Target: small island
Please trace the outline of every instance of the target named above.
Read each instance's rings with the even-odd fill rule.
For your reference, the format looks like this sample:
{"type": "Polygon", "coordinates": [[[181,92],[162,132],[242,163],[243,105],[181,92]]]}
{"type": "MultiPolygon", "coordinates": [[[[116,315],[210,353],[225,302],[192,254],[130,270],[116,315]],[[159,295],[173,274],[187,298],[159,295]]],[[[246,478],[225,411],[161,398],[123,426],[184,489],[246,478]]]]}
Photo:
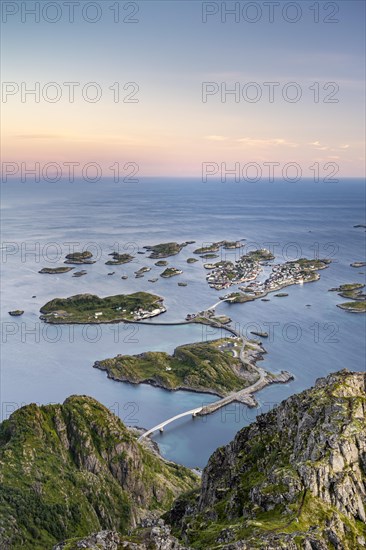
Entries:
{"type": "Polygon", "coordinates": [[[338,292],[338,295],[344,298],[348,298],[348,299],[364,301],[366,296],[361,290],[366,286],[361,283],[346,283],[348,284],[343,284],[338,287],[332,288],[328,291],[333,292],[338,292]]]}
{"type": "Polygon", "coordinates": [[[256,331],[251,331],[251,334],[261,337],[266,338],[269,336],[268,332],[256,331]]]}
{"type": "Polygon", "coordinates": [[[354,313],[365,313],[366,311],[366,302],[364,301],[356,301],[352,302],[346,302],[341,304],[337,304],[337,308],[338,307],[344,310],[354,313]]]}
{"type": "Polygon", "coordinates": [[[221,298],[224,300],[230,303],[243,303],[251,301],[254,301],[255,297],[245,293],[239,292],[233,292],[221,298]]]}
{"type": "Polygon", "coordinates": [[[216,242],[218,243],[214,243],[204,246],[203,246],[194,250],[192,253],[202,255],[200,254],[214,253],[219,251],[221,244],[221,242],[216,242]]]}
{"type": "Polygon", "coordinates": [[[8,315],[15,316],[20,316],[24,314],[24,310],[13,310],[8,312],[10,314],[8,315]]]}
{"type": "Polygon", "coordinates": [[[135,276],[138,277],[152,270],[151,269],[150,267],[143,266],[145,267],[142,267],[138,270],[135,272],[135,276]]]}
{"type": "Polygon", "coordinates": [[[106,265],[120,265],[128,263],[132,261],[133,261],[134,257],[131,255],[126,253],[124,254],[120,254],[116,252],[113,252],[109,254],[114,259],[106,261],[106,265]]]}
{"type": "Polygon", "coordinates": [[[221,247],[222,247],[229,250],[241,248],[243,245],[241,241],[230,241],[224,240],[222,241],[214,242],[206,245],[206,244],[201,247],[194,250],[195,255],[196,254],[202,254],[213,253],[218,252],[221,247]]]}
{"type": "Polygon", "coordinates": [[[165,260],[160,260],[154,264],[156,265],[154,266],[163,267],[164,267],[168,265],[168,262],[165,260]]]}
{"type": "Polygon", "coordinates": [[[361,283],[346,283],[348,284],[343,284],[338,287],[329,289],[329,291],[333,291],[338,292],[338,295],[344,298],[350,299],[353,301],[337,304],[337,307],[350,312],[357,313],[362,313],[366,311],[366,294],[361,290],[366,286],[361,283]]]}
{"type": "Polygon", "coordinates": [[[256,366],[256,362],[261,360],[265,351],[259,342],[252,340],[245,340],[238,336],[223,338],[208,342],[189,344],[177,347],[172,356],[164,352],[147,352],[137,355],[118,355],[113,358],[95,362],[93,367],[107,372],[108,377],[116,381],[138,384],[142,383],[151,385],[172,391],[183,390],[213,394],[218,395],[221,399],[203,408],[199,414],[203,415],[212,413],[233,402],[239,402],[244,403],[250,407],[254,407],[258,405],[253,393],[273,383],[286,383],[293,379],[292,375],[286,371],[274,374],[256,366]]]}
{"type": "Polygon", "coordinates": [[[169,278],[178,275],[182,274],[184,272],[181,270],[173,267],[171,268],[166,268],[164,272],[159,275],[164,278],[169,278]]]}
{"type": "MultiPolygon", "coordinates": [[[[224,338],[210,342],[189,344],[177,347],[172,356],[164,352],[147,352],[137,355],[118,355],[114,358],[94,362],[94,367],[107,372],[109,379],[135,384],[144,383],[170,390],[187,390],[210,393],[223,397],[230,392],[238,391],[252,384],[258,380],[259,376],[256,371],[249,368],[245,370],[239,358],[241,339],[224,338]]],[[[259,356],[265,351],[259,346],[255,348],[259,356]]],[[[253,351],[249,347],[247,351],[253,351]]]]}
{"type": "Polygon", "coordinates": [[[357,261],[350,264],[350,266],[354,268],[366,267],[364,266],[366,266],[366,262],[362,261],[357,261]]]}
{"type": "Polygon", "coordinates": [[[187,261],[188,265],[189,264],[195,263],[199,261],[197,258],[188,258],[187,261]]]}
{"type": "Polygon", "coordinates": [[[71,267],[68,267],[63,266],[59,267],[53,268],[46,267],[41,269],[38,273],[45,274],[59,274],[66,273],[76,268],[71,267]]]}
{"type": "Polygon", "coordinates": [[[83,270],[75,272],[74,272],[72,276],[78,278],[86,275],[87,273],[87,271],[83,270]]]}
{"type": "Polygon", "coordinates": [[[186,242],[181,244],[174,242],[168,243],[162,243],[157,245],[151,246],[143,246],[146,250],[151,252],[148,258],[156,259],[163,258],[176,255],[188,244],[186,242]]]}
{"type": "Polygon", "coordinates": [[[91,259],[94,255],[89,251],[84,251],[82,252],[76,252],[66,255],[66,259],[64,263],[67,264],[74,264],[78,265],[83,264],[91,264],[95,263],[95,261],[91,259]]]}
{"type": "Polygon", "coordinates": [[[146,292],[139,292],[129,295],[122,295],[108,296],[103,298],[90,294],[81,294],[65,298],[56,298],[45,304],[39,311],[43,314],[39,317],[45,322],[55,324],[91,324],[110,323],[128,321],[137,321],[156,316],[166,311],[166,309],[163,304],[163,298],[146,292]]]}

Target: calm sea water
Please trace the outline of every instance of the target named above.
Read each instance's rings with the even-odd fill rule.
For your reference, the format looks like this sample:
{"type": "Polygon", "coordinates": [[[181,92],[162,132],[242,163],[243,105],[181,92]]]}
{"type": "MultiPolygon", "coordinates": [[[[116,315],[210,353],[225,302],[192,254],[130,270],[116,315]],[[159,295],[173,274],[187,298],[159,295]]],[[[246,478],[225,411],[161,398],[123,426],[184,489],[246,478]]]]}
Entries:
{"type": "MultiPolygon", "coordinates": [[[[2,339],[1,384],[1,414],[4,419],[17,407],[32,402],[43,404],[62,401],[71,394],[90,394],[115,411],[128,424],[149,428],[171,416],[217,399],[213,396],[187,392],[169,392],[144,385],[133,386],[108,380],[105,373],[92,368],[94,361],[121,353],[134,354],[149,350],[173,351],[180,344],[216,338],[222,334],[199,326],[162,327],[111,325],[95,327],[52,327],[39,322],[39,308],[51,298],[85,292],[107,295],[145,290],[164,296],[168,310],[159,321],[181,321],[187,313],[211,306],[223,293],[208,288],[202,261],[190,265],[185,262],[196,246],[214,241],[246,239],[244,251],[260,247],[272,248],[278,262],[315,255],[332,259],[331,267],[320,272],[321,280],[315,283],[287,288],[287,298],[270,297],[270,301],[231,305],[223,303],[217,311],[230,316],[245,335],[256,329],[270,331],[270,338],[263,340],[267,353],[262,365],[273,372],[285,369],[293,373],[296,379],[289,384],[271,386],[258,393],[259,408],[250,410],[240,405],[233,405],[202,419],[185,418],[169,426],[155,437],[165,457],[190,466],[203,466],[214,449],[228,442],[241,427],[288,396],[311,386],[317,378],[340,369],[365,370],[365,316],[348,313],[336,307],[343,299],[327,289],[348,282],[365,282],[364,270],[350,267],[351,262],[365,260],[365,229],[352,226],[365,223],[364,212],[365,189],[363,180],[352,180],[329,184],[275,182],[271,184],[202,183],[197,180],[146,180],[137,184],[117,184],[107,181],[96,183],[10,183],[2,185],[2,277],[1,300],[2,339]],[[167,259],[170,265],[183,268],[184,275],[150,284],[147,278],[158,277],[162,270],[141,253],[143,246],[170,241],[181,242],[194,239],[197,244],[186,247],[178,256],[167,259]],[[60,265],[72,245],[75,249],[88,248],[98,257],[97,263],[86,267],[86,277],[73,278],[71,273],[48,277],[37,272],[43,267],[60,265]],[[132,252],[137,258],[133,263],[114,267],[104,265],[109,253],[115,250],[132,252]],[[153,268],[144,278],[135,279],[133,272],[145,265],[153,268]],[[18,308],[26,311],[22,317],[12,319],[7,311],[18,308]],[[188,287],[177,287],[177,281],[188,281],[188,287]]],[[[235,252],[226,251],[226,259],[235,258],[235,252]]]]}

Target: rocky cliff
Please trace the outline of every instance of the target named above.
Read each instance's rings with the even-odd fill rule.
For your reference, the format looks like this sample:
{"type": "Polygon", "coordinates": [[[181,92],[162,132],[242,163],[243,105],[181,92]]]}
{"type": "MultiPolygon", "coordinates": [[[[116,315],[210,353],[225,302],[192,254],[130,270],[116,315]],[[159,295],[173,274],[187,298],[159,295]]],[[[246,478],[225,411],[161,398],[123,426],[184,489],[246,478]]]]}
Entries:
{"type": "Polygon", "coordinates": [[[201,490],[178,500],[170,513],[166,516],[185,543],[193,548],[218,548],[251,550],[257,548],[268,550],[287,549],[321,550],[325,549],[352,550],[366,548],[366,374],[343,371],[317,381],[314,388],[289,398],[272,411],[258,417],[255,423],[241,430],[230,444],[217,450],[211,457],[203,474],[201,490]]]}
{"type": "Polygon", "coordinates": [[[101,549],[108,550],[217,550],[363,550],[366,545],[366,374],[342,371],[319,380],[313,388],[290,398],[240,431],[232,442],[214,452],[204,471],[201,489],[190,471],[164,462],[140,445],[116,417],[92,398],[72,397],[61,406],[44,407],[28,406],[16,412],[0,428],[0,549],[50,549],[57,540],[73,539],[55,545],[55,550],[101,549]],[[153,519],[169,507],[172,499],[184,491],[162,519],[153,519]]]}
{"type": "Polygon", "coordinates": [[[56,543],[67,538],[84,536],[100,530],[115,530],[122,533],[135,526],[140,519],[149,515],[157,516],[170,507],[174,499],[183,492],[197,486],[197,479],[190,470],[164,461],[140,444],[116,416],[92,398],[72,396],[64,404],[41,407],[30,405],[18,410],[0,426],[0,546],[1,550],[34,549],[50,549],[56,543]]]}

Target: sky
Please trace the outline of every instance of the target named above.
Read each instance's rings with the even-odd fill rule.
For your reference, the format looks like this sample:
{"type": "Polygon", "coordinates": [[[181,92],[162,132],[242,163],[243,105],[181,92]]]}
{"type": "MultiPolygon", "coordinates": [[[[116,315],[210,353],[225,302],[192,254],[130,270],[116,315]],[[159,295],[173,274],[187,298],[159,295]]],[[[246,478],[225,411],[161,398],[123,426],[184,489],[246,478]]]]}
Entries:
{"type": "Polygon", "coordinates": [[[30,169],[37,162],[51,174],[56,170],[52,164],[61,166],[63,176],[70,176],[69,163],[75,163],[73,170],[78,175],[89,163],[98,165],[105,177],[129,172],[131,166],[138,166],[139,176],[200,177],[203,170],[234,169],[254,177],[259,168],[267,175],[269,162],[278,176],[290,162],[300,166],[304,176],[312,175],[316,165],[321,177],[337,169],[341,177],[364,177],[365,2],[348,0],[333,2],[303,0],[296,2],[210,2],[169,0],[74,2],[43,0],[39,2],[2,2],[1,112],[2,160],[8,172],[30,169]],[[74,4],[74,21],[70,22],[71,4],[74,4]],[[39,22],[30,12],[39,9],[39,22]],[[74,85],[74,101],[69,100],[74,85]],[[36,95],[26,92],[36,88],[36,95]]]}

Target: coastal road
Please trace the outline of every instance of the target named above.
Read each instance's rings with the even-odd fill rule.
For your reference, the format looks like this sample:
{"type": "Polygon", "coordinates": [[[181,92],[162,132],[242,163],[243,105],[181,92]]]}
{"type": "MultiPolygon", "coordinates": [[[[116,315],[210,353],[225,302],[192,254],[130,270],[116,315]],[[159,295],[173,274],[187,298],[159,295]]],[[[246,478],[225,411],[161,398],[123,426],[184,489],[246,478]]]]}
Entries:
{"type": "MultiPolygon", "coordinates": [[[[163,431],[164,427],[177,420],[186,416],[195,416],[201,414],[209,414],[230,403],[235,401],[250,404],[251,406],[255,406],[255,400],[253,400],[252,393],[267,385],[266,379],[267,373],[265,370],[259,367],[254,367],[259,374],[259,378],[255,383],[248,387],[242,389],[206,406],[202,406],[182,413],[172,417],[160,423],[147,431],[138,438],[139,442],[153,433],[159,430],[163,431]]],[[[244,366],[245,364],[245,338],[239,334],[236,330],[223,325],[222,328],[231,332],[242,340],[242,345],[239,353],[239,357],[244,366]]],[[[227,299],[225,300],[221,300],[210,308],[208,309],[213,309],[227,299]]]]}
{"type": "Polygon", "coordinates": [[[265,380],[267,372],[264,369],[257,367],[257,370],[260,376],[256,382],[250,386],[231,394],[208,405],[199,407],[182,413],[168,419],[148,430],[138,438],[139,442],[150,435],[159,430],[163,431],[164,427],[178,419],[188,416],[193,416],[201,414],[209,414],[235,401],[243,403],[249,398],[249,402],[253,402],[251,397],[253,392],[260,389],[266,384],[265,380]]]}

